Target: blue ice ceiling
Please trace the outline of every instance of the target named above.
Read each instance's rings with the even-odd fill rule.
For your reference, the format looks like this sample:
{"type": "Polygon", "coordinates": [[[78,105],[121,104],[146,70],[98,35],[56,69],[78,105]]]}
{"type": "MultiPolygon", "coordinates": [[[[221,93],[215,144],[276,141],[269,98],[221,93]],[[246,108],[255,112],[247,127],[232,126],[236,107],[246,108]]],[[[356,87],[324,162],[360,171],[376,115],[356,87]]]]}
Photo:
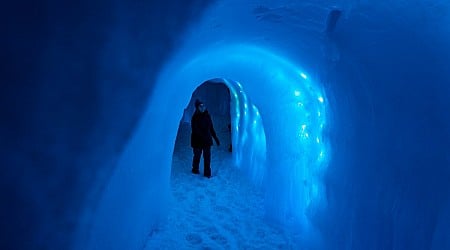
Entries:
{"type": "Polygon", "coordinates": [[[164,221],[170,184],[170,165],[178,124],[194,90],[206,80],[220,78],[230,88],[236,165],[266,193],[266,211],[268,219],[305,235],[305,246],[314,249],[450,249],[450,69],[447,62],[450,57],[450,4],[445,1],[350,1],[194,1],[167,0],[163,3],[92,1],[73,2],[8,3],[2,8],[1,97],[2,201],[2,224],[1,249],[140,249],[151,230],[164,221]]]}

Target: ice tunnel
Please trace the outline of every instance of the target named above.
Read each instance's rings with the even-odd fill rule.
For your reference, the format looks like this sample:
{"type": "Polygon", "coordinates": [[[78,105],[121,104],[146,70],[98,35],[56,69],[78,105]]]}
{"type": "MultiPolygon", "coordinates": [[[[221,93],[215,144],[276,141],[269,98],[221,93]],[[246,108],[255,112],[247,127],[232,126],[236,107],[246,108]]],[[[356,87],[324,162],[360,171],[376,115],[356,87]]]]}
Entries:
{"type": "Polygon", "coordinates": [[[264,195],[264,209],[267,221],[303,236],[289,247],[296,249],[450,249],[450,79],[450,2],[436,0],[386,1],[353,0],[293,1],[286,0],[226,1],[188,0],[146,1],[81,1],[76,3],[17,1],[5,4],[1,9],[1,102],[2,228],[0,245],[1,249],[143,249],[146,241],[165,220],[169,209],[171,161],[178,126],[193,92],[201,83],[213,79],[226,85],[230,91],[230,108],[234,167],[243,173],[264,195]]]}

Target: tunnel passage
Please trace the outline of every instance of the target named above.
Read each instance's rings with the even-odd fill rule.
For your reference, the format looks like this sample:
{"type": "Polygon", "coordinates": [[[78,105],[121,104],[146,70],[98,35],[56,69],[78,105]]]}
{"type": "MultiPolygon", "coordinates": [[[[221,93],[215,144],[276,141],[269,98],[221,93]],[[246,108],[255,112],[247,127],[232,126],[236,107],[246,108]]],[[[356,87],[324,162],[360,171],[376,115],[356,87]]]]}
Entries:
{"type": "MultiPolygon", "coordinates": [[[[241,84],[231,80],[216,78],[204,82],[200,86],[195,89],[189,102],[183,113],[177,135],[176,147],[178,143],[178,136],[182,127],[189,126],[191,118],[195,110],[194,103],[198,99],[205,103],[208,110],[212,117],[216,132],[227,131],[225,138],[220,138],[223,147],[232,152],[233,160],[233,165],[245,172],[245,175],[249,177],[254,184],[261,187],[266,170],[266,137],[262,120],[258,109],[247,95],[241,84]]],[[[191,147],[185,143],[184,141],[185,146],[191,147]]]]}
{"type": "Polygon", "coordinates": [[[245,169],[253,170],[254,173],[263,172],[265,153],[265,142],[260,140],[265,138],[259,112],[242,88],[238,95],[232,86],[228,87],[223,79],[215,79],[215,81],[207,81],[195,89],[184,113],[179,126],[172,159],[171,172],[169,208],[166,222],[151,233],[143,249],[194,249],[198,248],[219,249],[246,249],[258,246],[270,249],[291,244],[291,235],[284,235],[280,229],[266,222],[264,218],[264,198],[263,193],[254,183],[256,176],[249,173],[243,173],[245,169]],[[212,178],[203,177],[203,165],[200,161],[200,171],[199,175],[191,173],[191,167],[193,154],[190,142],[191,128],[190,124],[192,113],[195,109],[194,104],[197,99],[203,102],[211,117],[217,135],[220,140],[220,146],[215,143],[211,146],[211,160],[212,178]],[[227,147],[231,141],[229,126],[232,119],[236,133],[234,137],[238,138],[231,153],[227,147]],[[229,112],[232,105],[234,112],[229,112]],[[231,120],[230,113],[234,113],[231,120]]]}
{"type": "MultiPolygon", "coordinates": [[[[274,219],[283,223],[287,221],[295,221],[296,225],[308,226],[306,210],[318,206],[323,206],[326,202],[320,178],[326,170],[327,163],[329,159],[329,148],[326,137],[323,133],[327,126],[327,100],[323,91],[310,75],[280,55],[276,55],[269,50],[254,45],[236,44],[235,45],[214,47],[199,51],[196,57],[179,59],[183,62],[178,76],[170,72],[170,78],[165,82],[178,82],[185,79],[192,79],[196,81],[213,76],[222,75],[228,85],[235,85],[235,94],[240,94],[243,87],[245,93],[259,109],[257,113],[262,119],[266,136],[266,163],[268,167],[265,173],[255,171],[263,189],[267,191],[267,205],[268,213],[274,219]],[[222,60],[213,60],[220,57],[222,60]]],[[[253,109],[245,103],[240,116],[245,117],[245,109],[253,109]]],[[[245,164],[241,165],[246,172],[245,164]]]]}
{"type": "MultiPolygon", "coordinates": [[[[230,95],[229,88],[221,82],[216,82],[209,80],[204,82],[193,91],[191,99],[184,110],[181,118],[174,147],[173,160],[176,158],[190,158],[188,159],[184,159],[185,171],[191,171],[192,163],[193,149],[191,146],[191,121],[192,117],[195,112],[195,102],[198,100],[205,104],[204,105],[212,120],[213,126],[220,141],[220,148],[215,142],[211,148],[213,156],[216,150],[227,151],[230,149],[229,154],[231,157],[231,132],[229,128],[231,123],[230,110],[230,95]],[[182,156],[178,156],[175,154],[182,154],[182,156]]],[[[200,168],[200,172],[203,173],[203,157],[201,157],[200,168]]],[[[213,176],[215,176],[217,169],[212,165],[213,176]]],[[[172,162],[172,173],[175,162],[172,162]]]]}

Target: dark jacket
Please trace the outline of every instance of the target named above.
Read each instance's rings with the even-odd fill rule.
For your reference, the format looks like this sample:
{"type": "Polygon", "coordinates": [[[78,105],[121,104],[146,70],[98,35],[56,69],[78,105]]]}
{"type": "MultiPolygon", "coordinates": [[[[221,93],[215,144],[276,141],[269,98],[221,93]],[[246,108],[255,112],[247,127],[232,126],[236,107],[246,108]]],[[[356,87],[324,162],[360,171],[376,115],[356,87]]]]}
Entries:
{"type": "Polygon", "coordinates": [[[195,148],[199,148],[208,147],[212,146],[213,144],[212,138],[215,138],[217,142],[217,136],[215,131],[213,125],[211,118],[207,110],[202,113],[200,111],[196,110],[191,120],[191,127],[192,131],[191,136],[191,147],[195,148]]]}

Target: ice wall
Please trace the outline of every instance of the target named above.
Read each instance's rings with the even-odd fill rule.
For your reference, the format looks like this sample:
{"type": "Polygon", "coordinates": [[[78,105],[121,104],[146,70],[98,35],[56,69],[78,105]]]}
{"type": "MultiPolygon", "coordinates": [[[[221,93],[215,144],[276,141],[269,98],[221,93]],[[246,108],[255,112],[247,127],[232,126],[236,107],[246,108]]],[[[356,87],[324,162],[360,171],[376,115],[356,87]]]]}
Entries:
{"type": "Polygon", "coordinates": [[[155,179],[145,179],[146,183],[153,187],[153,191],[142,192],[144,185],[133,192],[128,177],[139,177],[139,168],[130,167],[133,171],[122,175],[122,185],[115,189],[106,185],[114,175],[119,157],[142,115],[158,71],[162,64],[180,42],[182,31],[197,19],[208,1],[166,1],[159,6],[143,1],[29,1],[3,2],[0,11],[0,58],[1,63],[0,72],[0,150],[1,221],[0,249],[87,249],[83,244],[91,243],[90,239],[97,237],[99,249],[107,249],[111,244],[121,249],[133,249],[144,241],[150,227],[156,220],[149,211],[140,210],[140,204],[145,204],[158,210],[158,203],[146,196],[158,190],[164,183],[164,175],[159,182],[157,171],[152,175],[155,179]],[[107,190],[128,190],[135,194],[121,201],[123,210],[111,203],[108,214],[116,213],[114,219],[107,221],[105,228],[111,223],[112,233],[90,231],[94,224],[93,215],[97,217],[101,201],[108,198],[107,190]],[[79,246],[73,243],[78,236],[79,246]],[[123,231],[117,231],[121,226],[123,231]],[[129,234],[123,234],[127,229],[129,234]]]}
{"type": "Polygon", "coordinates": [[[247,176],[254,184],[260,187],[263,183],[264,179],[267,174],[267,169],[268,165],[266,161],[267,155],[267,151],[266,138],[264,126],[260,112],[258,108],[247,95],[247,94],[241,83],[227,79],[223,79],[230,90],[231,96],[231,110],[230,114],[231,120],[232,151],[233,152],[234,166],[242,171],[242,174],[247,176]]]}
{"type": "MultiPolygon", "coordinates": [[[[1,247],[5,249],[53,249],[80,248],[137,249],[164,214],[164,199],[168,189],[170,159],[178,123],[197,83],[216,77],[226,77],[242,83],[255,104],[260,110],[267,138],[268,161],[291,167],[298,152],[288,147],[288,154],[280,151],[277,135],[290,142],[291,122],[275,128],[276,120],[264,119],[264,114],[276,114],[273,103],[288,97],[296,100],[295,88],[283,95],[273,83],[275,78],[272,68],[261,69],[244,56],[241,69],[209,56],[213,64],[206,72],[182,72],[171,66],[198,56],[207,49],[219,56],[227,55],[216,49],[243,43],[275,55],[297,66],[319,86],[325,97],[330,155],[328,167],[312,176],[322,188],[321,206],[306,207],[303,198],[289,202],[283,198],[306,192],[300,186],[274,199],[269,198],[268,209],[281,221],[288,215],[302,215],[308,229],[316,231],[325,249],[449,249],[450,211],[450,120],[450,75],[447,64],[450,53],[449,3],[442,1],[323,1],[218,1],[201,17],[196,15],[204,10],[202,1],[166,1],[162,4],[84,1],[75,4],[46,2],[7,2],[1,10],[2,49],[1,86],[1,150],[2,222],[1,247]],[[181,75],[190,74],[191,81],[181,85],[161,83],[168,72],[158,72],[166,60],[172,60],[163,67],[181,75]],[[336,7],[343,11],[333,30],[326,27],[328,12],[336,7]],[[255,86],[261,84],[270,89],[260,96],[255,86]],[[160,106],[179,113],[169,113],[160,106]],[[179,32],[188,27],[188,34],[179,32]],[[168,131],[163,138],[160,131],[168,131]],[[189,20],[201,20],[193,24],[189,20]]],[[[292,177],[291,183],[300,183],[289,172],[275,173],[272,185],[280,184],[283,191],[283,177],[292,177]]],[[[247,55],[248,50],[239,50],[238,55],[247,55]]]]}
{"type": "Polygon", "coordinates": [[[322,228],[327,241],[336,243],[339,248],[370,249],[445,249],[449,241],[438,237],[448,229],[448,204],[450,197],[448,180],[450,172],[449,145],[450,72],[446,70],[445,61],[450,51],[448,26],[441,23],[448,21],[449,3],[420,1],[404,2],[394,4],[380,3],[355,5],[338,26],[331,39],[340,52],[340,60],[331,64],[325,79],[333,95],[330,105],[334,110],[335,124],[333,128],[333,159],[326,177],[329,206],[325,221],[317,222],[322,228]]]}

